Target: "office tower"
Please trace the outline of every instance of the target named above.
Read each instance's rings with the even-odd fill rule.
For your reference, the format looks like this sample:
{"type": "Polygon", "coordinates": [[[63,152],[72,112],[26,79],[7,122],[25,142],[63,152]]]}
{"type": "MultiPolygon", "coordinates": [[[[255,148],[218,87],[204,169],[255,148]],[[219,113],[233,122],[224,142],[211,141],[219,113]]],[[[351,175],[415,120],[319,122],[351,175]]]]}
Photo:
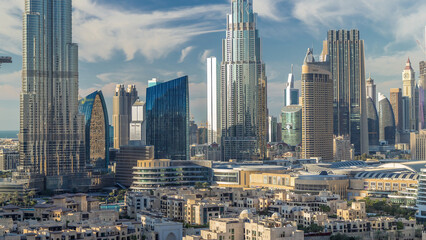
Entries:
{"type": "Polygon", "coordinates": [[[277,124],[277,134],[276,132],[277,136],[277,142],[282,142],[282,124],[283,123],[279,122],[277,124]]]}
{"type": "Polygon", "coordinates": [[[379,135],[380,135],[379,139],[381,142],[386,140],[387,144],[391,145],[395,144],[395,121],[393,111],[390,102],[383,94],[379,93],[378,101],[379,109],[379,135]]]}
{"type": "Polygon", "coordinates": [[[188,77],[184,76],[167,82],[157,84],[157,85],[147,88],[146,97],[147,136],[147,144],[154,146],[155,158],[160,159],[185,160],[189,160],[189,104],[188,77]]]}
{"type": "Polygon", "coordinates": [[[374,83],[374,79],[371,78],[371,74],[368,79],[366,81],[366,96],[372,98],[374,104],[376,104],[376,84],[374,83]]]}
{"type": "Polygon", "coordinates": [[[141,101],[139,100],[140,99],[136,100],[132,107],[132,120],[130,124],[130,145],[146,145],[146,117],[145,102],[141,101]]]}
{"type": "Polygon", "coordinates": [[[266,93],[267,81],[265,73],[265,66],[261,59],[261,43],[256,25],[256,16],[253,12],[252,0],[231,0],[232,13],[227,15],[227,20],[226,39],[223,40],[223,60],[221,64],[221,121],[223,160],[226,161],[230,159],[244,160],[253,159],[264,159],[266,152],[267,130],[267,119],[268,113],[266,100],[267,96],[266,93]]]}
{"type": "Polygon", "coordinates": [[[293,68],[293,64],[291,67],[291,72],[288,76],[288,82],[286,83],[286,87],[284,90],[284,106],[294,105],[298,105],[299,103],[299,89],[295,89],[294,86],[294,81],[293,68]]]}
{"type": "Polygon", "coordinates": [[[113,98],[113,116],[114,138],[114,148],[119,148],[129,143],[129,138],[130,130],[129,126],[132,119],[132,107],[135,102],[138,98],[138,94],[135,85],[128,85],[127,90],[124,85],[117,84],[113,98]]]}
{"type": "Polygon", "coordinates": [[[0,171],[16,170],[19,163],[20,158],[19,151],[14,150],[10,149],[0,149],[0,171]]]}
{"type": "Polygon", "coordinates": [[[281,111],[282,133],[282,141],[290,146],[294,147],[299,146],[302,142],[302,106],[298,105],[287,106],[283,107],[281,111]]]}
{"type": "Polygon", "coordinates": [[[367,97],[367,105],[366,103],[367,109],[368,128],[369,144],[371,146],[379,145],[379,118],[377,112],[377,110],[372,98],[371,97],[367,97]]]}
{"type": "Polygon", "coordinates": [[[419,132],[412,132],[410,135],[410,141],[411,159],[414,160],[422,160],[422,161],[426,160],[426,130],[421,129],[423,130],[419,130],[419,132]]]}
{"type": "Polygon", "coordinates": [[[418,96],[418,93],[416,93],[417,89],[415,78],[415,73],[411,65],[410,59],[408,58],[406,65],[402,73],[403,85],[402,96],[406,98],[408,102],[408,108],[404,111],[407,115],[403,116],[407,121],[404,127],[406,131],[416,131],[418,128],[418,117],[417,113],[418,111],[417,107],[419,103],[415,101],[418,96]]]}
{"type": "Polygon", "coordinates": [[[321,157],[325,161],[333,161],[333,95],[331,94],[333,90],[333,80],[332,80],[328,62],[315,62],[312,50],[308,49],[302,68],[302,145],[301,158],[321,157]]]}
{"type": "Polygon", "coordinates": [[[277,142],[277,118],[272,116],[269,116],[268,119],[268,142],[277,142]]]}
{"type": "Polygon", "coordinates": [[[350,140],[348,136],[335,136],[333,140],[333,157],[334,161],[338,161],[339,162],[343,160],[346,161],[355,159],[354,158],[354,148],[353,144],[350,143],[350,140]]]}
{"type": "Polygon", "coordinates": [[[401,132],[402,130],[402,92],[401,88],[391,88],[390,91],[390,101],[394,115],[395,119],[395,124],[397,132],[401,132]]]}
{"type": "Polygon", "coordinates": [[[220,142],[219,138],[220,130],[220,114],[219,116],[220,108],[220,101],[219,103],[220,95],[220,76],[218,64],[216,57],[207,58],[207,117],[208,139],[208,144],[216,143],[220,142]]]}
{"type": "Polygon", "coordinates": [[[189,145],[197,144],[198,141],[197,140],[198,125],[194,122],[196,121],[191,120],[189,123],[189,145]]]}
{"type": "MultiPolygon", "coordinates": [[[[425,123],[426,117],[426,107],[425,102],[426,82],[426,62],[422,60],[419,64],[420,73],[419,88],[419,125],[420,129],[426,129],[425,123]]],[[[425,37],[425,42],[426,40],[426,35],[425,37]]]]}
{"type": "MultiPolygon", "coordinates": [[[[84,117],[78,113],[78,45],[72,42],[72,7],[71,0],[56,1],[40,0],[26,0],[23,27],[23,57],[22,88],[20,98],[20,157],[22,173],[31,173],[45,178],[45,185],[47,189],[67,188],[67,181],[62,181],[68,176],[79,173],[84,172],[85,168],[84,135],[84,117]]],[[[68,184],[70,185],[77,184],[77,180],[68,184]]]]}
{"type": "Polygon", "coordinates": [[[130,187],[133,181],[133,168],[137,166],[138,160],[154,160],[154,146],[127,146],[121,146],[119,150],[116,154],[116,183],[117,183],[127,188],[130,187]]]}
{"type": "Polygon", "coordinates": [[[95,91],[79,101],[79,112],[85,116],[85,133],[86,165],[88,168],[102,171],[106,171],[108,169],[109,159],[109,127],[108,114],[105,100],[101,91],[95,91]]]}
{"type": "Polygon", "coordinates": [[[354,29],[352,30],[329,30],[328,33],[326,49],[322,51],[324,56],[328,55],[333,82],[334,94],[333,110],[334,116],[334,135],[349,135],[352,143],[355,147],[355,154],[368,153],[368,128],[366,108],[366,96],[364,60],[364,41],[360,39],[358,30],[354,29]]]}

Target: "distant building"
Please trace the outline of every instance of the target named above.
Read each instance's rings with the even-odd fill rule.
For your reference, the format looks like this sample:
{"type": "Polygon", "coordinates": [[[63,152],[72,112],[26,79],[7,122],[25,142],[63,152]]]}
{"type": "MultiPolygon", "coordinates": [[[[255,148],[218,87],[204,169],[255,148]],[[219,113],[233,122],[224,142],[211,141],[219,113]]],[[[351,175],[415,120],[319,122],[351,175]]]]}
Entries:
{"type": "Polygon", "coordinates": [[[4,149],[0,149],[0,171],[15,170],[16,170],[18,165],[19,165],[19,151],[4,149]]]}
{"type": "Polygon", "coordinates": [[[129,126],[132,119],[132,107],[135,102],[138,98],[138,93],[136,89],[135,85],[128,85],[127,89],[121,84],[116,85],[115,93],[113,97],[113,116],[114,138],[114,148],[120,148],[120,146],[127,145],[129,141],[129,126]]]}
{"type": "Polygon", "coordinates": [[[136,100],[132,107],[132,120],[130,124],[130,145],[146,145],[146,113],[145,102],[138,100],[136,100]]]}
{"type": "Polygon", "coordinates": [[[109,163],[109,145],[110,147],[109,139],[109,125],[108,114],[105,100],[101,91],[95,91],[79,101],[79,112],[85,116],[85,139],[86,148],[85,146],[86,154],[86,167],[100,171],[106,171],[109,163]]]}
{"type": "Polygon", "coordinates": [[[189,123],[189,143],[190,145],[197,144],[198,140],[197,142],[198,125],[194,122],[196,121],[191,120],[189,123]]]}
{"type": "Polygon", "coordinates": [[[126,187],[131,187],[133,180],[133,168],[137,166],[138,160],[154,160],[154,148],[151,146],[121,146],[119,151],[116,155],[116,182],[126,187]]]}
{"type": "Polygon", "coordinates": [[[321,157],[325,161],[333,161],[333,123],[332,119],[333,105],[333,81],[329,69],[329,62],[315,62],[312,50],[308,49],[302,68],[302,145],[301,158],[321,157]]]}
{"type": "Polygon", "coordinates": [[[184,76],[167,82],[159,83],[157,85],[147,88],[146,99],[147,127],[147,144],[154,146],[155,154],[155,159],[188,160],[189,158],[189,100],[188,77],[184,76]]]}
{"type": "Polygon", "coordinates": [[[286,86],[284,90],[284,106],[297,105],[299,104],[299,89],[295,89],[294,86],[294,81],[293,68],[293,64],[291,68],[291,73],[289,73],[288,78],[288,82],[287,80],[286,86]]]}
{"type": "Polygon", "coordinates": [[[376,101],[376,84],[374,83],[374,79],[371,78],[371,75],[366,81],[366,96],[372,98],[374,104],[378,103],[376,101]]]}
{"type": "Polygon", "coordinates": [[[426,160],[426,130],[420,130],[418,133],[414,132],[411,133],[410,139],[411,159],[414,160],[426,160]]]}
{"type": "Polygon", "coordinates": [[[379,93],[379,133],[380,137],[379,138],[380,142],[384,141],[388,144],[390,145],[394,145],[395,143],[395,132],[396,132],[394,116],[393,112],[392,107],[389,101],[383,94],[379,93]]]}
{"type": "Polygon", "coordinates": [[[422,60],[419,64],[420,73],[419,88],[419,122],[420,126],[418,126],[422,129],[426,129],[425,120],[426,122],[426,106],[425,102],[426,84],[426,62],[422,60]]]}
{"type": "Polygon", "coordinates": [[[272,116],[269,116],[268,119],[268,142],[277,142],[277,118],[272,116]]]}
{"type": "Polygon", "coordinates": [[[333,82],[334,93],[331,94],[334,98],[333,106],[334,110],[334,135],[349,135],[352,143],[355,147],[355,155],[369,152],[368,135],[368,130],[366,102],[365,70],[364,41],[360,39],[360,32],[356,29],[350,30],[329,30],[324,51],[321,56],[328,56],[331,75],[333,82]]]}
{"type": "Polygon", "coordinates": [[[418,102],[415,100],[418,99],[418,90],[415,79],[415,73],[411,65],[410,59],[408,59],[405,67],[402,73],[403,86],[402,91],[402,96],[406,98],[406,101],[408,101],[407,105],[403,105],[405,108],[403,112],[406,115],[402,117],[405,119],[404,130],[411,132],[412,131],[416,131],[418,128],[418,102]]]}
{"type": "Polygon", "coordinates": [[[299,146],[302,142],[302,106],[298,105],[293,105],[289,106],[282,107],[281,113],[282,131],[281,129],[282,137],[282,141],[289,145],[294,147],[299,146]]]}
{"type": "Polygon", "coordinates": [[[376,107],[371,97],[368,97],[367,100],[366,104],[367,108],[368,128],[369,144],[371,146],[375,146],[379,145],[379,120],[376,107]]]}
{"type": "Polygon", "coordinates": [[[208,139],[208,143],[211,144],[215,142],[218,143],[220,142],[219,138],[220,132],[220,113],[219,115],[220,107],[220,88],[221,90],[220,79],[219,64],[217,61],[216,57],[208,57],[207,60],[207,119],[208,139]]]}
{"type": "MultiPolygon", "coordinates": [[[[390,91],[390,101],[394,115],[395,119],[395,123],[397,134],[400,134],[402,130],[402,92],[401,88],[391,88],[390,91]]],[[[398,142],[400,141],[396,140],[397,143],[400,143],[398,142]]],[[[397,139],[399,138],[397,137],[396,137],[397,139]]]]}
{"type": "Polygon", "coordinates": [[[333,140],[333,157],[334,161],[351,160],[355,159],[354,158],[354,148],[353,143],[352,145],[348,136],[335,136],[333,140]]]}

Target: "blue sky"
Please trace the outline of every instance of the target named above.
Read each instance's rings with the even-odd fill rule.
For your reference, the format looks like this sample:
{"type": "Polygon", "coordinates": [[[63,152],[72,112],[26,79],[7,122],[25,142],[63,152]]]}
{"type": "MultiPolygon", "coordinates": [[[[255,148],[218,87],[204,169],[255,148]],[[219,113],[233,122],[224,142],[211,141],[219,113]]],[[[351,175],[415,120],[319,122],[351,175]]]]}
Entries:
{"type": "MultiPolygon", "coordinates": [[[[80,46],[80,95],[84,96],[99,88],[103,91],[111,114],[112,96],[116,83],[136,84],[141,100],[145,100],[145,90],[148,80],[155,77],[165,81],[183,75],[189,75],[190,83],[190,106],[191,114],[198,123],[206,120],[206,88],[205,57],[216,56],[221,61],[221,41],[225,36],[225,18],[230,9],[229,0],[74,0],[73,25],[73,38],[80,46]]],[[[424,55],[416,43],[416,38],[424,43],[424,28],[426,24],[426,0],[361,0],[353,1],[331,0],[254,0],[254,9],[259,14],[258,27],[262,41],[263,60],[266,64],[266,71],[268,79],[268,106],[271,115],[277,116],[282,106],[282,93],[287,76],[293,63],[296,80],[296,86],[300,86],[301,65],[307,48],[314,47],[314,53],[319,54],[328,29],[343,29],[358,28],[366,46],[366,70],[377,82],[378,90],[388,96],[390,87],[401,87],[401,73],[408,56],[412,61],[414,69],[418,74],[418,62],[424,59],[424,55]]],[[[15,63],[3,65],[0,71],[0,130],[19,129],[19,94],[21,85],[22,49],[22,16],[24,0],[0,0],[0,55],[12,55],[15,63]]]]}

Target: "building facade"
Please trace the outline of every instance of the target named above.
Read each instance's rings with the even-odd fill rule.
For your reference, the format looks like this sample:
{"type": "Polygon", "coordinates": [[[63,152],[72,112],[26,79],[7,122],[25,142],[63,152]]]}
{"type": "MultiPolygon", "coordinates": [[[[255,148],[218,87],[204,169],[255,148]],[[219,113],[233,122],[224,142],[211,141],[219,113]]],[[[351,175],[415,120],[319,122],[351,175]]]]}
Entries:
{"type": "Polygon", "coordinates": [[[231,13],[227,15],[227,22],[226,37],[223,41],[223,60],[221,64],[221,120],[222,140],[223,160],[236,159],[240,160],[257,159],[264,159],[266,153],[267,131],[267,97],[266,93],[267,89],[265,67],[261,57],[261,43],[258,31],[256,27],[256,15],[253,11],[252,0],[231,0],[231,13]]]}
{"type": "Polygon", "coordinates": [[[147,88],[146,99],[147,127],[147,144],[154,147],[156,159],[186,160],[190,159],[189,148],[189,99],[188,76],[184,76],[164,83],[158,83],[154,86],[147,88]]]}
{"type": "Polygon", "coordinates": [[[351,30],[329,30],[327,40],[327,49],[323,49],[323,55],[329,55],[330,72],[332,73],[333,85],[333,93],[334,99],[333,103],[334,115],[334,135],[349,135],[351,139],[351,143],[355,145],[355,154],[368,153],[368,128],[366,106],[366,97],[364,57],[364,41],[360,39],[359,31],[355,29],[351,30]]]}
{"type": "Polygon", "coordinates": [[[138,94],[135,85],[128,85],[127,89],[125,89],[125,85],[116,85],[115,93],[113,97],[113,116],[114,138],[114,148],[118,149],[121,146],[127,145],[129,142],[129,136],[130,132],[129,127],[130,123],[132,120],[132,107],[135,102],[138,98],[138,94]]]}
{"type": "Polygon", "coordinates": [[[369,144],[370,146],[374,146],[379,145],[379,118],[377,112],[376,106],[371,97],[369,97],[368,96],[366,106],[367,104],[367,110],[368,128],[369,144]]]}
{"type": "Polygon", "coordinates": [[[294,79],[293,70],[293,66],[292,64],[291,72],[288,76],[288,80],[286,84],[286,86],[284,90],[284,106],[297,105],[299,104],[299,89],[295,89],[294,86],[294,79]]]}
{"type": "Polygon", "coordinates": [[[370,75],[369,77],[366,81],[366,96],[372,98],[374,104],[376,104],[376,84],[374,83],[374,79],[370,78],[372,77],[370,75]]]}
{"type": "Polygon", "coordinates": [[[308,49],[302,68],[302,145],[301,158],[321,157],[326,161],[333,161],[333,135],[332,106],[333,102],[332,98],[333,82],[329,70],[328,62],[315,62],[312,50],[308,49]]]}
{"type": "Polygon", "coordinates": [[[85,116],[85,124],[86,162],[86,166],[92,168],[105,171],[107,170],[109,162],[109,125],[107,107],[103,96],[102,91],[95,91],[79,101],[79,112],[85,116]]]}
{"type": "Polygon", "coordinates": [[[410,135],[410,140],[411,158],[413,160],[426,160],[426,130],[421,130],[418,132],[412,132],[410,135]]]}
{"type": "Polygon", "coordinates": [[[220,86],[220,74],[219,70],[220,68],[217,61],[216,57],[208,57],[207,60],[207,117],[208,139],[208,144],[216,143],[220,142],[219,136],[220,136],[220,92],[221,87],[220,86]]]}
{"type": "Polygon", "coordinates": [[[132,107],[132,120],[130,124],[130,136],[129,140],[131,145],[146,145],[146,117],[145,102],[138,100],[136,100],[132,107]]]}
{"type": "MultiPolygon", "coordinates": [[[[20,98],[20,157],[21,173],[37,175],[53,181],[84,172],[85,168],[84,133],[84,117],[78,113],[78,45],[72,41],[72,0],[57,1],[39,0],[26,0],[23,24],[23,55],[22,88],[20,98]]],[[[61,182],[52,188],[61,187],[61,182]]]]}
{"type": "Polygon", "coordinates": [[[272,116],[269,116],[268,119],[268,142],[277,142],[277,118],[272,116]]]}
{"type": "Polygon", "coordinates": [[[0,149],[0,171],[15,170],[16,170],[18,165],[19,165],[19,151],[7,149],[0,149]]]}
{"type": "Polygon", "coordinates": [[[426,128],[425,124],[426,116],[425,94],[426,90],[426,62],[422,60],[419,64],[420,73],[419,88],[419,125],[420,129],[424,129],[426,128]]]}
{"type": "Polygon", "coordinates": [[[383,143],[383,141],[390,145],[394,145],[395,143],[395,134],[396,130],[394,116],[392,108],[390,102],[383,94],[379,93],[379,127],[379,141],[383,143]]]}
{"type": "Polygon", "coordinates": [[[298,105],[287,106],[283,107],[281,111],[282,133],[282,141],[289,145],[294,147],[299,146],[302,142],[302,106],[298,105]]]}
{"type": "Polygon", "coordinates": [[[407,121],[404,125],[405,131],[411,132],[412,131],[416,131],[418,128],[418,103],[416,100],[418,94],[417,90],[418,91],[415,79],[415,73],[411,65],[410,59],[408,59],[405,67],[402,73],[403,87],[402,92],[402,96],[406,98],[408,102],[408,109],[405,109],[404,113],[407,114],[403,118],[407,121]]]}
{"type": "Polygon", "coordinates": [[[397,132],[397,134],[402,132],[402,92],[401,88],[391,88],[390,91],[390,101],[394,115],[395,119],[395,124],[397,132]]]}

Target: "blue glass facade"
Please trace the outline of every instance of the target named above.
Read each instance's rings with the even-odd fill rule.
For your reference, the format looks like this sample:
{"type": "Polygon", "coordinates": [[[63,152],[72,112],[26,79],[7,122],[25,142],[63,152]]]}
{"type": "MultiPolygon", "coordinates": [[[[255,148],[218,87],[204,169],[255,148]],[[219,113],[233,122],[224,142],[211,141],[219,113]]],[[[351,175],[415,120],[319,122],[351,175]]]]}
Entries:
{"type": "Polygon", "coordinates": [[[109,162],[109,154],[110,140],[109,136],[110,132],[110,128],[105,100],[101,91],[95,91],[79,101],[79,105],[78,109],[80,113],[84,115],[85,123],[86,164],[95,168],[102,168],[107,169],[109,162]]]}
{"type": "Polygon", "coordinates": [[[189,160],[189,101],[188,76],[184,76],[173,80],[155,85],[147,88],[146,99],[147,135],[147,145],[154,145],[155,157],[157,159],[189,160]]]}

